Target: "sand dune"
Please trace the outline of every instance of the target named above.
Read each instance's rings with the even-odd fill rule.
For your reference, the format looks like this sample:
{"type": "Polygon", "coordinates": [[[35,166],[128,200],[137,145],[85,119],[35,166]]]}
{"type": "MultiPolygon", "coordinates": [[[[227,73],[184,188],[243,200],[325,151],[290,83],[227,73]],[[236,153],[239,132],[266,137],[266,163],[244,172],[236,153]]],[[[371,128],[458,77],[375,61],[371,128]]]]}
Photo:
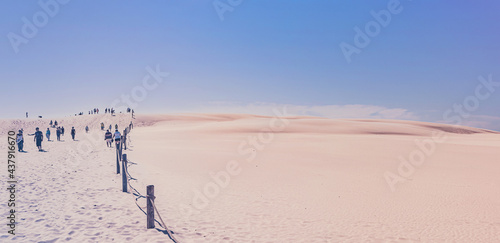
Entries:
{"type": "Polygon", "coordinates": [[[499,168],[496,158],[500,155],[498,133],[479,129],[419,122],[378,120],[333,120],[309,117],[286,118],[286,126],[266,135],[271,129],[271,117],[240,115],[219,115],[215,116],[195,115],[181,118],[170,116],[143,119],[149,121],[154,120],[156,125],[141,128],[133,137],[137,145],[133,155],[147,161],[148,171],[154,175],[149,179],[153,184],[169,186],[157,189],[164,194],[159,203],[176,218],[177,233],[190,242],[220,242],[225,240],[235,242],[351,242],[449,241],[460,242],[495,241],[499,236],[500,199],[495,193],[499,180],[496,175],[499,168]],[[392,192],[384,177],[386,171],[397,173],[400,163],[399,156],[406,157],[418,149],[414,139],[428,140],[436,132],[446,132],[447,142],[436,145],[435,152],[403,182],[396,185],[396,191],[392,192]],[[230,161],[236,161],[242,171],[237,175],[231,176],[228,185],[217,190],[212,188],[216,180],[212,174],[224,171],[230,161]],[[259,142],[259,134],[265,142],[259,142]]]}
{"type": "MultiPolygon", "coordinates": [[[[140,115],[134,121],[135,127],[130,137],[129,159],[138,164],[131,166],[131,172],[137,180],[133,184],[144,191],[147,184],[155,184],[156,202],[167,224],[180,242],[500,242],[500,163],[500,134],[495,131],[422,122],[385,120],[335,120],[311,117],[292,117],[276,118],[263,116],[224,114],[177,114],[173,115],[140,115]],[[420,163],[400,172],[401,164],[411,159],[419,150],[424,156],[420,163]],[[388,172],[405,179],[390,187],[386,177],[388,172]],[[442,141],[429,144],[437,133],[442,141]]],[[[35,152],[32,142],[27,145],[28,153],[19,155],[19,234],[15,239],[24,242],[51,241],[98,242],[169,242],[166,235],[156,230],[145,230],[145,217],[131,195],[120,192],[120,177],[114,173],[114,152],[96,139],[103,136],[98,129],[100,122],[119,124],[121,129],[131,121],[129,116],[84,115],[86,116],[58,119],[64,127],[75,126],[80,132],[76,141],[55,142],[46,143],[47,154],[35,152]],[[92,144],[78,161],[71,153],[84,143],[92,144]],[[82,128],[88,124],[92,132],[85,135],[82,128]]],[[[8,130],[22,127],[29,132],[36,126],[43,127],[50,120],[0,120],[1,133],[5,137],[8,130]]],[[[0,143],[0,151],[6,155],[6,143],[0,143]]],[[[10,237],[2,231],[0,239],[10,237]]],[[[139,205],[144,206],[145,200],[138,200],[139,205]]]]}

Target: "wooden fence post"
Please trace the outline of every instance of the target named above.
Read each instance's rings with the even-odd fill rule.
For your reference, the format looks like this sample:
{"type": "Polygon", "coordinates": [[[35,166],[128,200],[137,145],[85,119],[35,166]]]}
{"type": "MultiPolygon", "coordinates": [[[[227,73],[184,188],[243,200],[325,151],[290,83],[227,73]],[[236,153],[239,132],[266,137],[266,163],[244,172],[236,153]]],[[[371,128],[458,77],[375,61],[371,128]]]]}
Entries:
{"type": "Polygon", "coordinates": [[[117,174],[120,174],[120,162],[119,164],[120,158],[120,154],[118,144],[117,146],[115,142],[116,152],[116,158],[117,170],[117,174]]]}
{"type": "Polygon", "coordinates": [[[127,150],[126,142],[127,136],[127,129],[124,129],[124,134],[123,138],[124,146],[124,150],[127,150]]]}
{"type": "Polygon", "coordinates": [[[122,157],[123,139],[123,135],[120,139],[118,148],[119,156],[120,162],[122,157]]]}
{"type": "Polygon", "coordinates": [[[154,185],[148,185],[147,188],[147,229],[150,229],[155,228],[154,221],[154,210],[153,203],[155,198],[154,193],[154,185]]]}
{"type": "Polygon", "coordinates": [[[127,174],[125,170],[126,170],[127,166],[127,154],[123,154],[122,161],[122,188],[123,192],[127,192],[127,174]]]}

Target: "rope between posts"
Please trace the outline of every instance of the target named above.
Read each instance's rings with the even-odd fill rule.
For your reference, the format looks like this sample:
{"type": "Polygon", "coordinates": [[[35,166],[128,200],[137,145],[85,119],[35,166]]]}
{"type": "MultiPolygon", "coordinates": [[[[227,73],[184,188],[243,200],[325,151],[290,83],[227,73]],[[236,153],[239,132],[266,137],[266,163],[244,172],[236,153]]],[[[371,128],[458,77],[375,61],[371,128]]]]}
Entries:
{"type": "MultiPolygon", "coordinates": [[[[156,213],[161,221],[160,226],[166,230],[167,234],[174,243],[179,243],[179,241],[173,236],[168,228],[164,222],[153,200],[150,198],[141,194],[138,190],[131,185],[130,181],[133,180],[138,180],[131,176],[128,170],[131,164],[137,164],[135,163],[127,160],[127,165],[124,169],[125,172],[127,177],[127,183],[128,187],[134,191],[136,193],[131,193],[132,196],[135,197],[135,203],[139,209],[145,213],[146,214],[143,207],[142,207],[138,204],[138,200],[141,198],[145,198],[150,200],[156,213]]],[[[130,138],[130,136],[129,138],[124,141],[131,139],[130,138]]],[[[122,145],[120,142],[120,146],[122,145]]]]}
{"type": "Polygon", "coordinates": [[[139,209],[145,213],[144,208],[142,207],[138,204],[138,200],[141,198],[147,198],[143,195],[136,189],[130,184],[130,180],[134,179],[134,180],[136,179],[132,178],[128,172],[128,168],[125,169],[127,176],[127,183],[130,189],[131,188],[134,192],[135,190],[135,193],[131,193],[132,196],[135,197],[135,203],[139,209]]]}
{"type": "Polygon", "coordinates": [[[159,212],[156,207],[155,203],[153,202],[155,201],[150,198],[147,198],[151,201],[154,208],[157,214],[160,219],[161,223],[160,226],[164,228],[167,232],[168,236],[176,243],[178,243],[178,242],[175,238],[170,232],[170,231],[167,227],[163,220],[162,219],[162,218],[159,212]]]}
{"type": "Polygon", "coordinates": [[[128,171],[128,167],[130,166],[128,163],[130,161],[127,161],[127,167],[126,166],[125,171],[127,175],[127,183],[130,188],[136,192],[137,196],[142,197],[146,197],[144,196],[136,189],[130,184],[130,180],[137,180],[131,176],[128,171]]]}
{"type": "MultiPolygon", "coordinates": [[[[136,205],[145,213],[144,208],[139,205],[138,203],[138,199],[143,198],[151,199],[146,196],[143,195],[136,189],[130,184],[130,180],[137,180],[131,176],[128,170],[129,164],[127,160],[127,167],[125,168],[125,172],[127,176],[127,182],[128,186],[136,193],[132,193],[132,195],[136,197],[135,200],[136,205]]],[[[160,226],[166,230],[167,234],[174,243],[179,243],[179,242],[170,232],[163,220],[153,200],[151,200],[153,207],[161,222],[160,226]]]]}

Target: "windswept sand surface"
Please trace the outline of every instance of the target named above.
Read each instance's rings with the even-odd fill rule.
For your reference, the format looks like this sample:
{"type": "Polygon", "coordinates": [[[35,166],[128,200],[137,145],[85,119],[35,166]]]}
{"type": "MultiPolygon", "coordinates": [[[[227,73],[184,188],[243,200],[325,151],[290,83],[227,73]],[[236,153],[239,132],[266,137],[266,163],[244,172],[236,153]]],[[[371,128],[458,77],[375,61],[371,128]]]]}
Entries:
{"type": "MultiPolygon", "coordinates": [[[[184,114],[139,116],[130,137],[129,159],[137,164],[130,166],[130,173],[139,180],[132,182],[142,193],[149,184],[155,185],[156,203],[164,220],[180,242],[500,242],[500,134],[486,130],[419,122],[380,120],[333,120],[309,117],[277,118],[247,115],[233,115],[184,114]]],[[[28,153],[19,155],[18,226],[16,240],[27,242],[47,241],[52,242],[169,242],[168,237],[159,230],[145,230],[145,216],[135,204],[134,196],[121,192],[121,177],[115,174],[114,150],[106,148],[103,140],[84,153],[82,161],[75,161],[71,152],[86,141],[96,141],[92,136],[103,137],[97,126],[105,116],[84,116],[62,120],[66,129],[65,142],[45,142],[46,153],[36,153],[31,137],[26,137],[28,153]],[[69,141],[69,128],[74,123],[80,130],[79,142],[69,141]],[[92,134],[83,134],[83,126],[91,124],[92,134]]],[[[2,139],[11,128],[23,127],[31,133],[34,127],[49,120],[0,120],[2,139]]],[[[114,117],[113,125],[119,121],[120,129],[131,120],[127,115],[114,117]]],[[[0,242],[9,237],[4,229],[0,234],[0,242]]],[[[3,203],[1,217],[7,217],[7,207],[3,203]]],[[[0,152],[6,154],[6,143],[0,143],[0,152]]],[[[138,204],[145,207],[145,199],[138,199],[138,204]]],[[[7,175],[2,171],[2,182],[7,175]]]]}

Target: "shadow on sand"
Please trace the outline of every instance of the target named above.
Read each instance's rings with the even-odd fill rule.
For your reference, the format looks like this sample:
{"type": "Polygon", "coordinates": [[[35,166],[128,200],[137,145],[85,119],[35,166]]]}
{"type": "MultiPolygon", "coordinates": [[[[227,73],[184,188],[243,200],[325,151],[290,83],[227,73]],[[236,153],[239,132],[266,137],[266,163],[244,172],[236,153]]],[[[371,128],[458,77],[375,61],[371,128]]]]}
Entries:
{"type": "MultiPolygon", "coordinates": [[[[167,230],[166,230],[155,228],[157,231],[162,233],[166,235],[172,240],[173,240],[168,233],[167,230]]],[[[172,231],[170,231],[170,234],[172,235],[176,234],[172,231]]],[[[158,223],[159,223],[156,219],[155,221],[158,223]]]]}

